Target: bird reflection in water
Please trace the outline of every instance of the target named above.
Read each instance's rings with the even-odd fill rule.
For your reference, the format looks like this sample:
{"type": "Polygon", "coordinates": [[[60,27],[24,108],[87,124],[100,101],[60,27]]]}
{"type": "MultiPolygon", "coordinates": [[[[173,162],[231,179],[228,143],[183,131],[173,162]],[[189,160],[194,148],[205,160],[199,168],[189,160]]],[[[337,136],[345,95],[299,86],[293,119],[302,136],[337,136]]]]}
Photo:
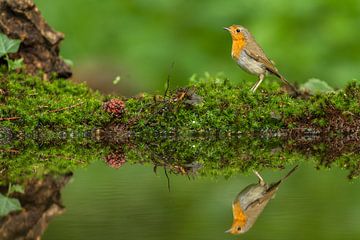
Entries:
{"type": "Polygon", "coordinates": [[[247,232],[253,225],[270,200],[274,197],[281,183],[295,171],[298,166],[295,166],[288,174],[278,181],[268,185],[257,171],[253,171],[259,180],[257,184],[251,184],[244,188],[236,197],[232,204],[233,218],[233,223],[230,229],[226,231],[226,233],[239,234],[247,232]]]}

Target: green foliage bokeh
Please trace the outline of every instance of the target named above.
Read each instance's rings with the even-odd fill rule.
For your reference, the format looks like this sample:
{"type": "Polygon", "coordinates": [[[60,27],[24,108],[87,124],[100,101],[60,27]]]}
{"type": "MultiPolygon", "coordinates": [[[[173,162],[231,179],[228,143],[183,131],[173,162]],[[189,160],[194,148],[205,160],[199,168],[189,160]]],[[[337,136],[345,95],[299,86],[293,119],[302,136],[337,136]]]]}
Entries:
{"type": "Polygon", "coordinates": [[[145,0],[129,1],[106,0],[101,2],[93,0],[55,0],[51,1],[35,0],[46,19],[56,29],[65,33],[66,39],[62,45],[62,55],[75,61],[75,71],[80,71],[84,63],[91,61],[101,69],[97,78],[101,85],[111,84],[111,78],[100,72],[104,63],[111,66],[112,74],[121,75],[124,86],[133,86],[130,90],[122,88],[122,93],[153,90],[162,90],[171,64],[176,63],[172,73],[172,86],[185,84],[190,75],[206,71],[215,72],[223,72],[234,81],[241,79],[255,80],[255,78],[241,71],[232,61],[230,54],[230,36],[221,28],[235,23],[248,27],[270,58],[276,62],[279,69],[290,81],[301,83],[310,78],[318,78],[326,81],[333,87],[337,88],[354,79],[359,79],[360,49],[359,41],[360,33],[358,29],[360,22],[360,2],[356,0],[333,1],[319,0],[287,1],[283,0],[235,1],[221,1],[211,0],[207,1],[161,0],[149,1],[145,0]]]}

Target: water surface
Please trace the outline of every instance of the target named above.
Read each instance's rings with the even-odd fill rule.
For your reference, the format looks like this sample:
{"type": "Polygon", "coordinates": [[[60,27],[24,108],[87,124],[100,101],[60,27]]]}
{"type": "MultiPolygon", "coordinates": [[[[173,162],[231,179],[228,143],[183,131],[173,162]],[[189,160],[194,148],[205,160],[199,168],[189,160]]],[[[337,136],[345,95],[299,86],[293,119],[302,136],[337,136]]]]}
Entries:
{"type": "MultiPolygon", "coordinates": [[[[66,207],[66,212],[53,220],[44,235],[44,239],[190,239],[356,239],[360,237],[360,231],[358,227],[360,223],[360,185],[358,181],[349,182],[346,177],[347,173],[340,169],[324,170],[318,171],[309,164],[301,164],[299,168],[280,188],[275,199],[270,202],[252,229],[242,236],[231,236],[223,232],[230,227],[232,221],[231,204],[236,194],[246,185],[258,181],[254,175],[236,175],[229,179],[219,178],[202,178],[189,179],[183,176],[170,175],[171,191],[168,191],[166,177],[161,170],[158,177],[154,174],[151,167],[132,165],[127,165],[118,170],[109,168],[101,162],[96,162],[88,168],[76,171],[72,181],[65,188],[63,192],[63,200],[66,207]]],[[[285,171],[266,170],[262,172],[265,179],[270,180],[277,180],[285,171]]]]}
{"type": "Polygon", "coordinates": [[[58,139],[55,134],[55,140],[37,143],[34,139],[22,142],[11,139],[3,142],[0,164],[1,170],[1,194],[6,195],[10,184],[21,184],[26,193],[11,193],[6,196],[20,200],[22,210],[13,212],[0,219],[0,239],[35,239],[41,236],[44,240],[59,239],[193,239],[345,239],[360,239],[360,183],[358,179],[360,165],[357,138],[353,136],[324,138],[312,135],[289,139],[269,135],[252,137],[198,136],[178,138],[152,137],[152,141],[143,137],[133,139],[128,142],[122,143],[92,139],[90,134],[80,134],[78,138],[58,139]],[[281,184],[275,198],[271,200],[252,228],[240,237],[224,233],[232,224],[232,203],[236,195],[248,185],[259,181],[251,170],[258,170],[268,183],[280,180],[294,165],[299,165],[298,169],[281,184]],[[17,148],[16,153],[9,150],[17,148]]]}

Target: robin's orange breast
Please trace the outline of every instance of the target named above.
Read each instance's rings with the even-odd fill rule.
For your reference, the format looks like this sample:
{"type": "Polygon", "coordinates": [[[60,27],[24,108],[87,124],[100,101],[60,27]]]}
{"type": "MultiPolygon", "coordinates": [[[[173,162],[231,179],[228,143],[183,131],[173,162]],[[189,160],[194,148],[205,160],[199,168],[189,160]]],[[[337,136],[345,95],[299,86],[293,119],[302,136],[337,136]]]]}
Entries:
{"type": "Polygon", "coordinates": [[[242,227],[246,224],[247,218],[247,217],[244,212],[240,205],[240,202],[238,201],[235,203],[233,203],[233,212],[234,224],[237,224],[241,226],[242,227]]]}
{"type": "Polygon", "coordinates": [[[231,53],[232,57],[236,60],[238,60],[240,56],[242,51],[244,48],[246,44],[245,38],[243,37],[238,37],[240,38],[233,39],[232,45],[232,49],[231,53]]]}

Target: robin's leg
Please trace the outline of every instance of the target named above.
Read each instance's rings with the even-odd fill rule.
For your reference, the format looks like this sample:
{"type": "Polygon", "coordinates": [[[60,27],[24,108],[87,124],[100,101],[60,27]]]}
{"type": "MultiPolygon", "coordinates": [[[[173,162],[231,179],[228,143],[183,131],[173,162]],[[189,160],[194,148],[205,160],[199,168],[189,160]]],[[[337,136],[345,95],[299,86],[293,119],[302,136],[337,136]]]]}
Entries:
{"type": "Polygon", "coordinates": [[[266,184],[264,180],[260,174],[256,171],[254,169],[254,174],[259,178],[259,182],[261,186],[267,185],[266,184]]]}
{"type": "Polygon", "coordinates": [[[251,89],[252,92],[255,92],[258,87],[264,79],[265,77],[265,75],[264,74],[260,74],[259,76],[259,80],[255,83],[251,89]]]}
{"type": "Polygon", "coordinates": [[[253,92],[254,92],[254,89],[257,84],[259,80],[251,87],[250,91],[253,92]]]}

